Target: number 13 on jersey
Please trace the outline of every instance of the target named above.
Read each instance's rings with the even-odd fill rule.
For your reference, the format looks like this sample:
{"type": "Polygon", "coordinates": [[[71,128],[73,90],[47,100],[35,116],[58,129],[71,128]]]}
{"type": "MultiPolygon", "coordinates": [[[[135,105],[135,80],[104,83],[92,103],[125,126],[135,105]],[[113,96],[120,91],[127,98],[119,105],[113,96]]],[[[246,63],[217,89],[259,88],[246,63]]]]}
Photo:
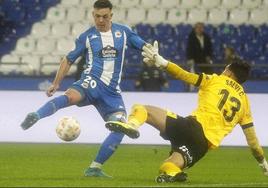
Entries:
{"type": "Polygon", "coordinates": [[[218,108],[221,112],[222,111],[224,117],[227,122],[231,122],[234,118],[236,114],[240,109],[241,108],[241,104],[240,100],[235,97],[231,96],[230,95],[229,91],[225,89],[223,89],[219,91],[219,95],[221,95],[222,96],[218,104],[218,108]],[[230,101],[232,105],[231,106],[227,106],[225,105],[228,100],[228,102],[230,101]]]}

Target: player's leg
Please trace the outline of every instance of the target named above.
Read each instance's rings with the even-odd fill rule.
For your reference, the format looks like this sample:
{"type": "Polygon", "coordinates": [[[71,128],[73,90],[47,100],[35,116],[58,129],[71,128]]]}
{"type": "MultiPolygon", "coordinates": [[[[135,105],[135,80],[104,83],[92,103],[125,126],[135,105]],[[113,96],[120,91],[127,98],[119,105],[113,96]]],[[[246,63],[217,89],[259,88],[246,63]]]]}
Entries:
{"type": "MultiPolygon", "coordinates": [[[[98,99],[99,103],[95,106],[105,121],[112,121],[125,122],[126,120],[126,112],[124,103],[121,95],[117,93],[112,93],[112,96],[110,92],[100,87],[99,90],[98,99]]],[[[104,163],[111,157],[116,150],[118,146],[121,142],[123,138],[124,134],[118,132],[114,132],[112,131],[103,142],[95,159],[90,165],[89,169],[86,170],[85,175],[88,176],[107,177],[107,175],[102,172],[101,168],[104,163]],[[93,171],[98,172],[96,173],[87,173],[91,171],[93,171]],[[98,170],[93,170],[96,169],[98,170]]]]}
{"type": "MultiPolygon", "coordinates": [[[[118,146],[121,142],[124,136],[124,134],[123,133],[115,132],[111,132],[106,138],[103,142],[94,161],[90,164],[89,168],[85,171],[85,176],[105,177],[112,177],[108,175],[101,170],[102,166],[113,154],[116,150],[118,146]]],[[[113,113],[108,116],[107,120],[110,121],[124,121],[126,120],[126,116],[125,112],[116,112],[118,113],[113,113]]]]}
{"type": "Polygon", "coordinates": [[[185,168],[190,168],[205,155],[208,149],[208,143],[203,131],[202,126],[197,122],[195,118],[191,117],[181,117],[168,112],[167,114],[166,123],[167,124],[165,132],[162,133],[163,138],[170,140],[172,147],[172,149],[170,157],[164,161],[160,168],[160,175],[156,179],[157,183],[168,182],[179,182],[187,180],[187,176],[182,170],[185,168]]]}
{"type": "Polygon", "coordinates": [[[58,97],[56,97],[46,103],[35,112],[29,113],[24,120],[21,125],[22,129],[26,130],[27,129],[34,125],[37,121],[53,114],[58,110],[65,107],[76,104],[80,101],[81,101],[83,97],[82,96],[80,92],[73,88],[69,88],[65,93],[65,94],[58,97]]]}
{"type": "Polygon", "coordinates": [[[179,182],[186,181],[187,177],[187,174],[182,171],[182,170],[184,166],[184,159],[181,153],[177,152],[173,152],[170,156],[170,157],[166,159],[160,167],[159,172],[159,176],[156,177],[156,182],[160,183],[167,182],[179,182]]]}
{"type": "Polygon", "coordinates": [[[137,129],[146,122],[147,123],[154,127],[161,132],[161,133],[165,131],[165,126],[166,117],[168,112],[167,111],[160,108],[154,106],[144,105],[139,105],[137,104],[132,107],[131,112],[128,118],[128,122],[126,123],[122,122],[110,121],[106,123],[106,127],[111,130],[121,132],[127,135],[132,138],[137,138],[139,134],[137,129]]]}

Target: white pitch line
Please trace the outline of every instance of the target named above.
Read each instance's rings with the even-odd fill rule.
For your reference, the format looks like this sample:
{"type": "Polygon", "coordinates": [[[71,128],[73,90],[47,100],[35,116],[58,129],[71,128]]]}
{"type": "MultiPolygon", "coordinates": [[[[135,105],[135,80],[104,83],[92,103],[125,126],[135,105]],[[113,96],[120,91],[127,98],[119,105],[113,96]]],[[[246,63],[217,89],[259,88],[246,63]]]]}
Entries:
{"type": "MultiPolygon", "coordinates": [[[[244,187],[249,186],[254,187],[259,186],[268,187],[268,182],[252,183],[239,183],[221,184],[223,183],[215,184],[194,184],[193,182],[192,186],[189,182],[189,184],[177,182],[178,183],[163,183],[157,184],[160,186],[153,186],[156,187],[175,187],[173,186],[180,187],[244,187]]],[[[146,187],[152,187],[150,186],[143,186],[146,187]]],[[[136,186],[139,187],[141,186],[136,186]]],[[[134,187],[136,187],[135,185],[134,187]]]]}

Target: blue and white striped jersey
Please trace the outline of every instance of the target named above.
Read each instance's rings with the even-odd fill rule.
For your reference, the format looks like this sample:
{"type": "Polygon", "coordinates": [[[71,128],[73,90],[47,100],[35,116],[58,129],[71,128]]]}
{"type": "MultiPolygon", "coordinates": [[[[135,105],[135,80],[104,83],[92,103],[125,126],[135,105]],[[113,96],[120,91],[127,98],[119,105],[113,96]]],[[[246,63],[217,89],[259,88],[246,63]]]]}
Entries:
{"type": "Polygon", "coordinates": [[[98,82],[100,81],[102,82],[111,89],[120,92],[119,84],[120,84],[125,52],[126,47],[128,46],[136,49],[141,50],[145,42],[134,32],[128,27],[120,24],[112,23],[111,31],[105,32],[100,32],[94,27],[90,28],[79,36],[76,40],[75,45],[75,49],[68,54],[67,58],[69,62],[74,63],[79,56],[85,55],[86,59],[87,68],[82,75],[82,79],[86,75],[91,77],[98,82]]]}

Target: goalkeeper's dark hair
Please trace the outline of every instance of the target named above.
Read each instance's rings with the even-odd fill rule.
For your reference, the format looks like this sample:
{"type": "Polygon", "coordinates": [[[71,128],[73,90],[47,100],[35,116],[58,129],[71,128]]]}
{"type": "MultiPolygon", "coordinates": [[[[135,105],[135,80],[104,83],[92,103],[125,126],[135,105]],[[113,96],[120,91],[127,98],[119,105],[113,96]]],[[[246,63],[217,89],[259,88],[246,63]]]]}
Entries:
{"type": "Polygon", "coordinates": [[[241,84],[243,83],[249,78],[250,72],[251,67],[249,63],[244,60],[240,59],[239,57],[235,57],[232,61],[232,62],[228,67],[229,70],[232,71],[235,76],[238,83],[241,84]]]}
{"type": "Polygon", "coordinates": [[[99,9],[108,8],[111,10],[112,10],[113,6],[111,2],[108,0],[97,0],[96,2],[95,0],[94,7],[95,9],[99,9]]]}

